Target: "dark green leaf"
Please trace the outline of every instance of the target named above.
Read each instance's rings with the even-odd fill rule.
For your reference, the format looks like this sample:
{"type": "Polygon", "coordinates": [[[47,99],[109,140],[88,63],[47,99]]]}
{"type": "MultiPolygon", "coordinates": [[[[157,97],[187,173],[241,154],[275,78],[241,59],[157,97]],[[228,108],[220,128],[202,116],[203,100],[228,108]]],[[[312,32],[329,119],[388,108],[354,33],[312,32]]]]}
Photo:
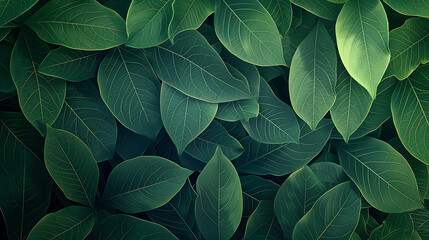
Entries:
{"type": "Polygon", "coordinates": [[[6,42],[0,42],[0,55],[3,56],[0,60],[0,92],[7,93],[13,92],[15,90],[15,86],[11,76],[10,69],[10,59],[12,51],[12,48],[10,44],[6,42]]]}
{"type": "Polygon", "coordinates": [[[413,227],[413,222],[409,213],[403,213],[401,214],[389,214],[389,215],[382,225],[372,231],[369,240],[384,240],[397,239],[420,240],[420,238],[413,237],[414,228],[413,227]]]}
{"type": "Polygon", "coordinates": [[[151,142],[148,138],[142,135],[137,134],[129,130],[121,125],[118,125],[118,135],[116,147],[116,152],[124,159],[129,159],[137,157],[142,155],[147,149],[151,142]]]}
{"type": "Polygon", "coordinates": [[[318,162],[310,165],[309,167],[313,172],[326,187],[326,189],[330,189],[335,186],[339,184],[348,180],[348,178],[341,166],[335,163],[331,162],[318,162]]]}
{"type": "Polygon", "coordinates": [[[38,2],[38,0],[2,0],[4,1],[0,1],[0,27],[15,19],[28,10],[38,2]]]}
{"type": "Polygon", "coordinates": [[[262,200],[258,205],[258,206],[251,216],[249,218],[247,222],[245,235],[243,240],[258,239],[269,239],[274,240],[282,238],[282,231],[274,213],[273,208],[273,201],[266,200],[262,200]]]}
{"type": "Polygon", "coordinates": [[[325,0],[289,0],[294,4],[295,4],[316,15],[322,18],[334,21],[336,20],[339,13],[341,9],[341,5],[337,4],[330,3],[329,1],[325,0]]]}
{"type": "Polygon", "coordinates": [[[422,210],[417,210],[410,213],[414,225],[415,231],[416,229],[419,235],[420,235],[422,239],[428,239],[429,237],[429,220],[428,222],[429,216],[429,211],[425,209],[420,209],[422,210]]]}
{"type": "Polygon", "coordinates": [[[292,21],[292,6],[289,0],[260,0],[261,4],[266,8],[275,22],[281,35],[281,36],[285,36],[289,29],[291,25],[292,21]]]}

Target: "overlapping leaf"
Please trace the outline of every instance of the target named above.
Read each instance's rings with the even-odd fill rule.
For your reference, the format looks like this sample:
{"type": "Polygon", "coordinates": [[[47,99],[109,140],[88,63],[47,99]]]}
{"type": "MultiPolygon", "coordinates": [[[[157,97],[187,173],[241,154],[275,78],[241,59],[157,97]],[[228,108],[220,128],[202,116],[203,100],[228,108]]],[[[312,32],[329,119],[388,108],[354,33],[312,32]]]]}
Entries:
{"type": "Polygon", "coordinates": [[[291,25],[292,21],[292,6],[289,0],[261,0],[260,2],[266,9],[268,11],[275,22],[278,28],[279,32],[281,36],[285,36],[289,29],[291,25]]]}
{"type": "Polygon", "coordinates": [[[264,200],[259,203],[257,208],[249,218],[246,227],[246,231],[243,240],[255,239],[282,239],[282,232],[279,224],[274,214],[273,205],[273,201],[264,200]]]}
{"type": "Polygon", "coordinates": [[[395,10],[402,14],[416,16],[429,17],[429,1],[427,0],[410,0],[406,1],[400,0],[382,0],[395,10]]]}
{"type": "Polygon", "coordinates": [[[38,2],[38,0],[21,0],[17,1],[10,0],[6,1],[1,1],[0,4],[0,27],[15,19],[28,10],[38,2]]]}
{"type": "Polygon", "coordinates": [[[341,5],[332,3],[331,4],[329,0],[290,0],[292,3],[303,8],[319,17],[334,21],[336,20],[339,13],[341,9],[341,5]]]}

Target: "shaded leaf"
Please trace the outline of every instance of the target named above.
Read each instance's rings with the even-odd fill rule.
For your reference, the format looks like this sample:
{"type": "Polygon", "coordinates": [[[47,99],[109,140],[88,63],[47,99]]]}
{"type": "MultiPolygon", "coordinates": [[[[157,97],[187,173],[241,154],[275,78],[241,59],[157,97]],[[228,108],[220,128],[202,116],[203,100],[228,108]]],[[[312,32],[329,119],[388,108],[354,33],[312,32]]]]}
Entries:
{"type": "Polygon", "coordinates": [[[385,4],[386,3],[395,10],[400,13],[406,15],[429,17],[429,7],[428,9],[429,1],[427,0],[410,0],[406,1],[398,0],[384,0],[385,4]]]}
{"type": "Polygon", "coordinates": [[[418,234],[420,235],[422,239],[427,239],[429,236],[429,220],[428,222],[429,216],[429,211],[425,209],[419,209],[421,210],[417,210],[410,213],[414,225],[414,229],[417,230],[418,234]]]}
{"type": "Polygon", "coordinates": [[[326,189],[330,189],[339,184],[348,180],[348,178],[341,166],[335,163],[331,162],[318,162],[310,165],[309,167],[313,172],[326,187],[326,189]]]}
{"type": "Polygon", "coordinates": [[[15,90],[15,86],[11,76],[10,69],[10,59],[12,51],[12,48],[10,44],[6,42],[0,42],[0,52],[1,56],[3,56],[0,60],[0,92],[7,93],[13,92],[15,90]]]}
{"type": "Polygon", "coordinates": [[[341,5],[332,3],[328,0],[290,0],[292,3],[298,6],[303,8],[308,11],[319,17],[330,20],[335,21],[341,9],[341,5]]]}
{"type": "Polygon", "coordinates": [[[142,135],[137,134],[129,130],[121,125],[118,125],[118,135],[116,147],[116,152],[124,159],[129,159],[137,157],[143,155],[143,154],[151,143],[150,139],[142,135]]]}
{"type": "Polygon", "coordinates": [[[389,214],[389,215],[382,225],[373,230],[371,233],[369,240],[381,240],[396,239],[400,239],[419,240],[421,237],[413,237],[414,232],[413,223],[410,214],[406,213],[400,214],[389,214]]]}
{"type": "Polygon", "coordinates": [[[249,218],[247,222],[245,234],[243,240],[254,239],[273,239],[273,240],[282,238],[282,231],[274,213],[273,208],[273,201],[266,200],[262,200],[258,205],[258,206],[251,216],[249,218]]]}
{"type": "Polygon", "coordinates": [[[288,31],[291,25],[292,21],[292,6],[289,0],[260,0],[260,2],[270,14],[277,26],[280,34],[284,37],[288,31]]]}
{"type": "Polygon", "coordinates": [[[15,1],[11,0],[13,1],[1,1],[0,4],[0,27],[15,19],[28,10],[38,2],[38,0],[23,0],[15,1]]]}

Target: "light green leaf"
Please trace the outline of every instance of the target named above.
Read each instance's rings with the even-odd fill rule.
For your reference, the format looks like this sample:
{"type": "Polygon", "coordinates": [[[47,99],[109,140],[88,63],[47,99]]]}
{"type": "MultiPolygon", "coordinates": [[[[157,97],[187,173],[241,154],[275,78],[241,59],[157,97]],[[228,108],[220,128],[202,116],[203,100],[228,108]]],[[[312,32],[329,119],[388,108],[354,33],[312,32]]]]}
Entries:
{"type": "Polygon", "coordinates": [[[104,104],[97,89],[89,80],[81,83],[71,83],[67,85],[66,98],[63,107],[57,119],[52,126],[55,128],[63,129],[75,135],[80,139],[88,146],[97,162],[109,160],[114,156],[117,136],[117,128],[115,119],[104,104]]]}
{"type": "Polygon", "coordinates": [[[38,2],[38,0],[3,0],[1,1],[0,2],[0,27],[15,19],[28,10],[38,2]]]}
{"type": "Polygon", "coordinates": [[[97,192],[99,177],[99,171],[95,160],[89,148],[78,138],[74,135],[66,131],[49,127],[48,127],[45,141],[44,156],[45,164],[48,171],[51,176],[63,192],[66,197],[73,201],[81,203],[87,206],[94,207],[95,197],[97,192]]]}
{"type": "Polygon", "coordinates": [[[401,141],[407,150],[415,157],[424,163],[429,165],[429,147],[427,144],[429,140],[429,63],[420,67],[407,79],[398,83],[392,96],[391,104],[391,108],[393,120],[396,130],[401,141]]]}
{"type": "Polygon", "coordinates": [[[155,238],[161,240],[178,240],[174,235],[161,225],[151,222],[128,215],[122,214],[114,214],[104,219],[96,225],[88,238],[90,240],[102,239],[105,240],[129,239],[150,240],[155,238]]]}
{"type": "Polygon", "coordinates": [[[353,233],[358,223],[361,206],[361,199],[358,191],[352,183],[350,181],[342,183],[333,188],[321,196],[315,203],[311,209],[295,226],[293,233],[293,239],[318,239],[322,240],[331,239],[341,239],[348,240],[353,233]]]}
{"type": "Polygon", "coordinates": [[[385,4],[386,3],[392,8],[398,12],[405,15],[420,16],[425,17],[429,17],[429,1],[427,0],[409,0],[405,1],[399,0],[384,0],[385,4]]]}
{"type": "Polygon", "coordinates": [[[243,151],[243,148],[239,141],[232,137],[222,125],[216,121],[212,121],[208,127],[199,135],[185,148],[185,152],[197,159],[203,162],[208,163],[213,156],[218,146],[222,149],[222,151],[227,158],[231,160],[235,159],[241,155],[243,151]]]}
{"type": "Polygon", "coordinates": [[[162,126],[161,117],[159,107],[159,100],[160,84],[142,50],[123,47],[119,47],[109,51],[99,67],[98,76],[98,83],[100,90],[101,97],[109,109],[122,125],[137,133],[154,140],[162,126]]]}
{"type": "Polygon", "coordinates": [[[181,190],[166,204],[157,209],[152,210],[146,213],[151,220],[164,226],[181,239],[192,239],[196,240],[201,239],[200,233],[197,226],[195,216],[195,202],[197,195],[191,185],[190,181],[187,181],[181,190]]]}
{"type": "Polygon", "coordinates": [[[385,76],[395,76],[399,79],[402,80],[408,77],[417,67],[421,63],[425,63],[429,61],[429,34],[427,30],[429,27],[429,19],[421,18],[410,18],[402,26],[391,31],[390,34],[389,45],[391,53],[391,57],[389,65],[385,74],[385,76]]]}
{"type": "Polygon", "coordinates": [[[419,194],[416,180],[411,168],[405,159],[394,149],[388,144],[380,140],[372,138],[363,138],[352,141],[348,144],[337,142],[335,145],[339,155],[341,165],[346,173],[353,181],[357,185],[363,196],[373,207],[381,211],[389,213],[400,213],[415,210],[423,207],[419,199],[419,194]]]}
{"type": "Polygon", "coordinates": [[[265,80],[261,80],[259,99],[259,114],[256,118],[251,118],[247,121],[242,121],[243,126],[252,138],[261,143],[273,144],[296,143],[299,141],[300,128],[296,117],[291,107],[277,98],[268,84],[265,80]]]}
{"type": "Polygon", "coordinates": [[[188,30],[195,30],[199,28],[210,14],[214,12],[214,0],[175,0],[172,5],[173,11],[173,15],[168,27],[168,35],[169,39],[173,42],[176,35],[181,32],[188,30]]]}
{"type": "Polygon", "coordinates": [[[285,238],[291,239],[293,230],[296,224],[310,209],[316,201],[327,189],[325,186],[313,172],[309,167],[305,166],[291,174],[281,186],[274,200],[274,211],[276,215],[284,234],[285,238]]]}
{"type": "Polygon", "coordinates": [[[273,201],[267,200],[262,200],[258,205],[258,206],[251,216],[249,218],[247,222],[245,235],[243,240],[256,239],[282,239],[282,231],[274,213],[273,208],[273,201]]]}
{"type": "Polygon", "coordinates": [[[187,145],[199,135],[207,128],[214,118],[217,110],[217,104],[209,103],[198,100],[185,95],[167,84],[163,82],[161,89],[161,95],[160,106],[162,121],[168,134],[176,146],[179,153],[181,155],[187,145]]]}
{"type": "Polygon", "coordinates": [[[12,79],[10,71],[10,59],[12,51],[12,48],[10,44],[6,42],[0,42],[0,54],[2,57],[0,60],[0,92],[7,93],[9,93],[15,91],[15,86],[12,79]]]}
{"type": "Polygon", "coordinates": [[[380,0],[348,0],[344,5],[337,19],[335,29],[339,54],[344,65],[351,77],[364,87],[369,93],[375,100],[377,88],[387,68],[390,58],[388,33],[388,22],[386,14],[380,0]]]}
{"type": "Polygon", "coordinates": [[[418,240],[421,238],[414,236],[414,229],[413,222],[409,213],[403,213],[401,214],[389,214],[386,220],[383,221],[383,224],[372,231],[369,240],[384,240],[397,239],[418,240]]]}
{"type": "Polygon", "coordinates": [[[242,192],[239,177],[232,163],[223,155],[222,150],[218,147],[213,157],[205,167],[198,177],[196,184],[198,195],[195,206],[196,221],[201,232],[207,240],[218,239],[229,239],[234,233],[238,227],[240,222],[243,208],[242,192]]]}
{"type": "Polygon", "coordinates": [[[114,11],[102,5],[94,0],[68,0],[66,3],[62,0],[54,0],[47,3],[24,23],[29,26],[38,34],[40,38],[49,43],[61,45],[74,49],[85,50],[105,50],[123,44],[127,39],[125,24],[124,20],[114,11]]]}
{"type": "Polygon", "coordinates": [[[236,0],[218,0],[215,5],[214,26],[217,35],[220,41],[232,54],[245,61],[256,65],[263,66],[284,65],[283,53],[280,34],[274,21],[270,14],[258,0],[250,0],[246,1],[236,0]]]}
{"type": "Polygon", "coordinates": [[[27,239],[30,240],[53,239],[84,239],[91,231],[93,227],[96,218],[95,213],[92,209],[82,206],[70,206],[56,212],[48,214],[44,218],[40,220],[30,233],[27,239]]]}
{"type": "Polygon", "coordinates": [[[274,144],[264,144],[256,141],[249,137],[242,139],[241,142],[245,150],[243,154],[233,162],[236,167],[238,172],[251,174],[262,175],[273,174],[271,175],[280,176],[285,175],[297,170],[312,160],[322,150],[329,138],[333,125],[331,121],[323,119],[314,132],[303,122],[301,120],[301,136],[298,143],[274,144]]]}
{"type": "Polygon", "coordinates": [[[289,78],[289,92],[292,106],[298,116],[302,119],[309,125],[311,129],[315,129],[320,120],[324,117],[334,103],[336,98],[334,90],[337,76],[336,72],[337,64],[337,58],[334,44],[327,31],[324,25],[319,21],[297,49],[292,59],[289,78]]]}
{"type": "Polygon", "coordinates": [[[173,198],[179,191],[192,171],[181,167],[175,163],[165,158],[154,156],[141,156],[123,162],[116,166],[110,174],[107,180],[106,186],[102,200],[107,204],[123,212],[130,213],[137,213],[151,210],[159,207],[165,204],[173,198]]]}
{"type": "Polygon", "coordinates": [[[348,178],[341,166],[335,163],[331,162],[318,162],[311,164],[309,167],[313,172],[326,187],[326,189],[330,189],[339,184],[348,180],[348,178]]]}
{"type": "Polygon", "coordinates": [[[214,103],[226,102],[243,99],[248,99],[252,97],[246,79],[237,79],[232,76],[218,54],[208,43],[201,34],[194,30],[189,30],[178,34],[173,45],[168,42],[153,48],[145,49],[149,59],[152,64],[158,76],[161,80],[185,94],[191,97],[201,100],[214,103]]]}
{"type": "Polygon", "coordinates": [[[369,93],[349,75],[345,68],[341,64],[338,70],[338,81],[335,89],[337,96],[335,102],[330,111],[331,118],[336,128],[340,133],[345,141],[348,142],[351,136],[359,127],[363,123],[369,112],[373,101],[369,93]]]}
{"type": "Polygon", "coordinates": [[[291,26],[292,20],[292,6],[289,0],[260,0],[260,2],[270,14],[273,19],[275,22],[278,28],[280,35],[284,37],[288,31],[291,26]]]}
{"type": "Polygon", "coordinates": [[[40,40],[35,33],[28,29],[22,29],[12,51],[11,60],[11,75],[17,90],[20,107],[25,116],[32,125],[44,136],[46,132],[46,124],[51,124],[55,121],[61,110],[65,98],[66,86],[66,81],[42,75],[37,72],[37,68],[44,58],[49,52],[49,48],[47,44],[40,40]]]}
{"type": "Polygon", "coordinates": [[[41,153],[43,140],[39,134],[24,117],[22,113],[0,112],[0,190],[0,207],[6,227],[7,233],[9,239],[25,239],[27,235],[33,227],[46,213],[50,199],[52,182],[42,162],[41,153]]]}
{"type": "Polygon", "coordinates": [[[172,14],[172,0],[153,0],[149,1],[143,0],[133,0],[128,11],[126,23],[126,27],[128,35],[128,39],[126,46],[137,48],[146,48],[155,46],[163,42],[168,39],[168,27],[172,14]]]}
{"type": "Polygon", "coordinates": [[[86,80],[92,78],[96,77],[98,68],[103,56],[102,52],[94,52],[80,51],[62,47],[56,49],[51,51],[40,64],[37,70],[42,74],[67,80],[73,82],[78,82],[86,80]]]}
{"type": "Polygon", "coordinates": [[[330,1],[324,0],[290,0],[292,3],[300,7],[301,7],[317,16],[325,19],[335,21],[341,9],[341,5],[332,3],[330,1]]]}

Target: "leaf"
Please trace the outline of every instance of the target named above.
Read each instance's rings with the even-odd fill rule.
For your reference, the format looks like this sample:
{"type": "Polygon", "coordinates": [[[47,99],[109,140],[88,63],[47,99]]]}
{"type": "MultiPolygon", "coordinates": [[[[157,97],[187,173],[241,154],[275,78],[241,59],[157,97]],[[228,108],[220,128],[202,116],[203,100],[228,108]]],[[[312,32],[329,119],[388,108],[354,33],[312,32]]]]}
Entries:
{"type": "Polygon", "coordinates": [[[336,96],[335,102],[330,111],[331,118],[336,128],[340,133],[345,141],[348,142],[353,133],[360,127],[368,115],[373,101],[369,93],[359,84],[353,79],[350,76],[341,64],[339,68],[338,82],[335,88],[336,96]]]}
{"type": "Polygon", "coordinates": [[[151,142],[148,138],[142,135],[137,134],[129,130],[121,125],[118,125],[118,135],[116,147],[116,152],[124,159],[129,159],[137,157],[143,155],[143,154],[149,146],[151,142]]]}
{"type": "Polygon", "coordinates": [[[152,1],[138,0],[132,0],[127,16],[126,23],[126,27],[128,35],[128,41],[126,42],[126,46],[137,48],[146,48],[158,45],[168,39],[168,26],[172,16],[172,0],[156,0],[152,1]]]}
{"type": "Polygon", "coordinates": [[[244,138],[241,142],[245,150],[243,154],[233,162],[238,172],[251,174],[262,175],[273,174],[271,175],[280,176],[290,173],[302,167],[312,160],[322,149],[328,140],[333,126],[331,122],[327,120],[322,120],[315,131],[311,131],[308,126],[301,121],[301,136],[298,144],[294,143],[278,144],[264,144],[256,141],[249,137],[244,138]]]}
{"type": "Polygon", "coordinates": [[[194,206],[197,195],[190,183],[190,181],[187,181],[181,190],[166,204],[158,209],[152,210],[146,213],[150,218],[151,220],[164,226],[177,236],[182,239],[200,239],[200,234],[196,223],[195,214],[195,210],[194,206]]]}
{"type": "Polygon", "coordinates": [[[6,40],[7,42],[7,37],[12,30],[17,27],[17,25],[13,23],[9,22],[8,24],[1,26],[0,27],[0,41],[6,40]]]}
{"type": "Polygon", "coordinates": [[[243,99],[251,98],[249,87],[246,80],[233,78],[218,54],[198,32],[193,30],[189,30],[178,34],[173,45],[168,42],[153,48],[145,49],[149,59],[152,64],[158,76],[161,80],[185,94],[191,97],[201,100],[213,103],[226,102],[243,99]]]}
{"type": "Polygon", "coordinates": [[[410,213],[414,225],[414,229],[417,230],[418,234],[420,235],[422,239],[427,239],[429,236],[429,221],[427,221],[429,217],[429,211],[425,209],[419,209],[421,210],[417,210],[410,213]]]}
{"type": "Polygon", "coordinates": [[[84,239],[89,234],[92,229],[94,225],[95,219],[95,214],[93,210],[89,208],[82,206],[70,206],[56,212],[48,214],[44,218],[40,220],[30,233],[27,239],[29,240],[44,239],[84,239]]]}
{"type": "Polygon", "coordinates": [[[105,2],[104,1],[103,5],[115,11],[124,19],[126,19],[129,8],[132,0],[109,0],[105,2]]]}
{"type": "Polygon", "coordinates": [[[8,93],[12,92],[16,90],[11,76],[10,69],[10,57],[12,52],[12,48],[10,44],[6,42],[0,42],[0,52],[1,56],[3,56],[0,60],[0,92],[7,93],[8,93]]]}
{"type": "Polygon", "coordinates": [[[331,162],[318,162],[310,165],[309,167],[312,171],[318,178],[326,187],[326,189],[330,189],[339,184],[348,180],[348,178],[341,166],[335,163],[331,162]]]}
{"type": "Polygon", "coordinates": [[[215,239],[229,239],[235,232],[239,225],[243,208],[243,202],[240,181],[239,177],[234,167],[228,159],[223,154],[221,149],[217,148],[216,152],[213,157],[205,167],[198,177],[196,184],[196,188],[199,195],[196,200],[195,209],[196,220],[199,228],[204,237],[208,240],[215,239]]]}
{"type": "Polygon", "coordinates": [[[297,49],[292,59],[289,78],[289,92],[292,106],[298,116],[302,119],[314,130],[319,122],[332,106],[335,101],[335,85],[337,76],[336,72],[337,62],[337,58],[334,44],[323,24],[319,21],[297,49]]]}
{"type": "Polygon", "coordinates": [[[7,0],[9,1],[1,1],[0,4],[0,27],[4,25],[18,17],[22,14],[26,12],[39,1],[37,0],[21,0],[17,1],[11,0],[7,0]]]}
{"type": "Polygon", "coordinates": [[[411,168],[404,158],[394,149],[386,143],[380,140],[372,138],[362,138],[357,140],[352,141],[348,144],[337,142],[335,145],[339,155],[341,165],[346,173],[357,186],[365,199],[375,208],[381,211],[389,213],[400,213],[422,208],[422,204],[419,200],[419,194],[416,180],[411,168]]]}
{"type": "Polygon", "coordinates": [[[392,117],[396,130],[401,141],[407,150],[416,158],[426,164],[429,164],[429,146],[426,145],[429,140],[429,64],[419,67],[408,79],[398,83],[392,95],[391,104],[392,117]]]}
{"type": "Polygon", "coordinates": [[[165,158],[154,156],[141,156],[123,162],[116,166],[110,174],[107,180],[106,186],[102,200],[107,204],[123,212],[130,213],[137,213],[151,210],[159,207],[170,201],[172,197],[176,195],[185,183],[186,179],[193,172],[183,168],[165,158]]]}
{"type": "Polygon", "coordinates": [[[55,121],[61,110],[65,97],[66,85],[65,81],[58,79],[42,75],[37,72],[37,68],[49,51],[49,46],[42,41],[30,29],[22,29],[12,51],[11,60],[11,75],[17,90],[20,108],[29,122],[44,136],[46,132],[46,124],[51,124],[55,121]]]}
{"type": "Polygon", "coordinates": [[[215,5],[214,26],[217,35],[221,43],[233,54],[244,61],[260,66],[265,66],[284,65],[280,34],[274,21],[270,14],[258,0],[250,0],[245,2],[238,0],[218,0],[215,5]]]}
{"type": "Polygon", "coordinates": [[[161,117],[159,107],[159,100],[160,84],[153,71],[146,57],[141,50],[124,47],[119,47],[109,51],[99,67],[97,78],[101,96],[106,105],[112,113],[122,125],[137,133],[146,136],[153,141],[162,127],[161,117]]]}
{"type": "Polygon", "coordinates": [[[114,11],[102,5],[94,0],[70,0],[65,3],[61,0],[54,0],[47,3],[24,23],[29,26],[37,33],[40,38],[49,43],[61,45],[69,48],[81,50],[105,50],[123,44],[127,39],[125,24],[124,20],[114,11]]]}
{"type": "Polygon", "coordinates": [[[217,110],[217,104],[209,103],[198,100],[185,95],[179,91],[171,87],[165,83],[163,83],[161,89],[161,98],[160,103],[161,115],[164,126],[168,134],[176,146],[180,155],[191,141],[192,141],[207,128],[214,118],[217,110]]]}
{"type": "Polygon", "coordinates": [[[4,112],[0,112],[0,189],[0,206],[6,227],[8,239],[25,239],[27,235],[36,223],[44,216],[49,205],[52,182],[46,170],[43,165],[40,155],[42,138],[21,113],[4,112]]]}
{"type": "Polygon", "coordinates": [[[257,207],[260,202],[266,200],[274,200],[275,197],[279,189],[279,185],[269,180],[253,175],[248,175],[240,177],[242,187],[243,197],[243,216],[248,217],[252,214],[257,207]]]}
{"type": "Polygon", "coordinates": [[[54,129],[48,126],[45,142],[45,147],[44,156],[46,167],[49,173],[68,199],[81,203],[87,206],[94,207],[95,197],[97,191],[99,176],[99,170],[90,150],[81,140],[74,135],[66,131],[59,129],[54,129]]]}
{"type": "Polygon", "coordinates": [[[216,121],[212,121],[208,127],[199,135],[185,148],[185,152],[197,159],[203,162],[208,163],[214,154],[218,145],[222,150],[222,151],[227,158],[231,160],[235,159],[241,155],[243,151],[243,148],[239,141],[230,135],[227,131],[221,124],[216,121]]]}
{"type": "Polygon", "coordinates": [[[301,7],[317,16],[325,19],[335,21],[341,9],[341,5],[332,3],[328,0],[290,0],[292,3],[300,7],[301,7]]]}
{"type": "Polygon", "coordinates": [[[308,166],[304,166],[290,175],[281,186],[274,200],[274,211],[276,216],[283,231],[283,234],[286,239],[291,239],[293,230],[296,224],[310,209],[316,201],[327,189],[325,186],[308,166]]]}
{"type": "Polygon", "coordinates": [[[59,78],[64,79],[68,81],[74,82],[78,82],[86,80],[91,78],[95,78],[97,74],[98,67],[101,61],[103,56],[102,52],[91,52],[75,50],[63,47],[60,47],[54,50],[51,50],[39,66],[37,70],[41,73],[45,75],[59,78]]]}
{"type": "Polygon", "coordinates": [[[401,214],[389,214],[389,215],[382,225],[372,231],[369,240],[381,240],[396,239],[400,239],[419,240],[420,238],[413,237],[414,228],[413,227],[413,222],[409,213],[403,213],[401,214]]]}
{"type": "Polygon", "coordinates": [[[295,143],[299,140],[300,129],[295,115],[290,106],[280,100],[275,96],[267,82],[265,80],[261,80],[259,99],[259,115],[255,118],[251,118],[247,121],[242,121],[243,126],[252,138],[262,143],[272,144],[295,143]]]}
{"type": "Polygon", "coordinates": [[[279,224],[276,219],[273,209],[273,201],[266,200],[262,200],[247,222],[245,235],[243,240],[254,239],[282,239],[282,231],[279,224]]]}
{"type": "Polygon", "coordinates": [[[397,0],[384,0],[385,4],[386,3],[392,8],[396,11],[402,14],[407,15],[427,17],[429,17],[429,7],[428,9],[429,1],[427,0],[410,0],[403,2],[405,1],[397,0]]]}
{"type": "Polygon", "coordinates": [[[293,239],[349,239],[358,223],[361,205],[360,194],[350,181],[341,183],[324,194],[316,201],[311,209],[295,226],[293,233],[293,239]]]}
{"type": "Polygon", "coordinates": [[[210,0],[183,0],[181,1],[174,1],[172,5],[173,10],[173,14],[172,18],[168,27],[168,38],[173,42],[176,35],[181,32],[188,30],[195,30],[199,28],[203,23],[208,16],[214,11],[214,1],[210,0]]]}
{"type": "Polygon", "coordinates": [[[156,239],[165,240],[175,240],[177,239],[174,235],[161,225],[141,219],[129,215],[123,214],[115,214],[106,218],[99,222],[93,230],[88,239],[92,240],[99,239],[107,240],[126,239],[135,239],[146,240],[153,239],[156,235],[156,239]]]}
{"type": "Polygon", "coordinates": [[[284,37],[288,31],[291,26],[292,20],[292,6],[289,0],[260,0],[260,2],[269,13],[275,22],[278,28],[280,35],[284,37]]]}
{"type": "Polygon", "coordinates": [[[351,77],[357,81],[361,85],[369,92],[373,99],[375,99],[377,88],[387,68],[390,58],[390,54],[388,46],[388,22],[386,14],[380,1],[376,0],[348,0],[344,5],[337,19],[335,29],[339,54],[344,65],[351,77]]]}

